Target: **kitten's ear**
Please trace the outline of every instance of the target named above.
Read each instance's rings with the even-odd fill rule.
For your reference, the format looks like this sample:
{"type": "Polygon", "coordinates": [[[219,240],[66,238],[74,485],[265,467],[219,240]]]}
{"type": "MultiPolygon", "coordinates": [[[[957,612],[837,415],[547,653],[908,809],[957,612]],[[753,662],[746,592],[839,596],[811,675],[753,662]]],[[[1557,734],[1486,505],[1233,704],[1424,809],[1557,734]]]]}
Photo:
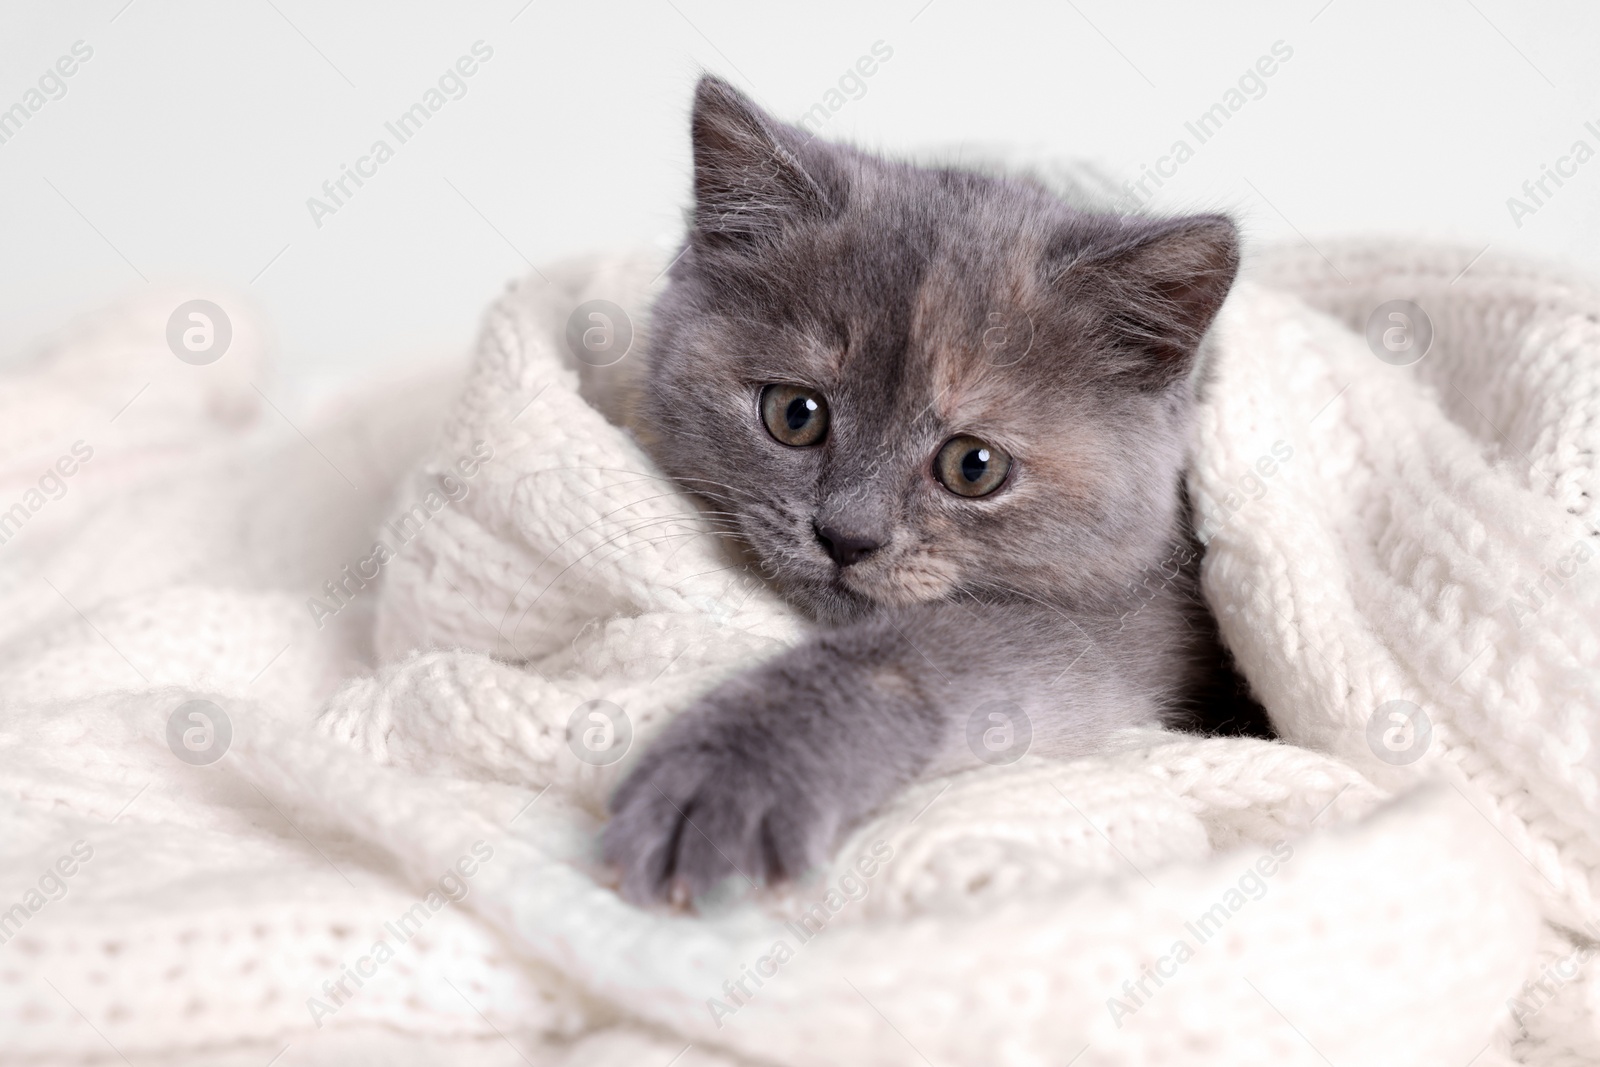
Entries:
{"type": "Polygon", "coordinates": [[[691,123],[694,164],[695,234],[713,243],[750,243],[776,233],[787,222],[809,217],[819,218],[831,213],[830,197],[797,157],[792,130],[773,120],[745,96],[720,78],[705,74],[697,85],[691,123]]]}
{"type": "Polygon", "coordinates": [[[1162,387],[1189,374],[1201,342],[1233,284],[1240,260],[1237,226],[1226,216],[1210,215],[1140,223],[1140,230],[1107,249],[1076,258],[1064,273],[1095,292],[1117,348],[1133,357],[1132,375],[1153,387],[1162,387]]]}

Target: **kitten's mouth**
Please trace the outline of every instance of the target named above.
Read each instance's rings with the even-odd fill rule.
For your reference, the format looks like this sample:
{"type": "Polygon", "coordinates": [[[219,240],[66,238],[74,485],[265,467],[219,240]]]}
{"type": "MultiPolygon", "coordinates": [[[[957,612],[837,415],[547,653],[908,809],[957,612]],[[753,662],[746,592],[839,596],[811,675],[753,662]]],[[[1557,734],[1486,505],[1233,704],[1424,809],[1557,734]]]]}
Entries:
{"type": "Polygon", "coordinates": [[[948,594],[957,581],[955,568],[924,552],[888,552],[846,567],[830,565],[825,581],[832,595],[852,605],[857,612],[877,607],[904,606],[941,599],[948,594]]]}
{"type": "Polygon", "coordinates": [[[811,616],[837,626],[884,607],[898,607],[937,600],[947,596],[958,580],[958,568],[920,547],[908,546],[896,538],[846,565],[839,563],[814,540],[802,550],[780,553],[760,552],[765,572],[785,596],[811,616]]]}
{"type": "Polygon", "coordinates": [[[903,606],[937,600],[947,596],[957,582],[958,570],[955,566],[925,551],[909,551],[854,567],[839,569],[838,581],[855,595],[877,604],[903,606]]]}
{"type": "Polygon", "coordinates": [[[834,625],[844,623],[869,613],[886,602],[877,593],[876,583],[860,582],[860,575],[850,575],[859,567],[841,568],[830,561],[824,565],[810,564],[797,568],[792,558],[773,575],[775,583],[786,597],[813,617],[834,625]]]}

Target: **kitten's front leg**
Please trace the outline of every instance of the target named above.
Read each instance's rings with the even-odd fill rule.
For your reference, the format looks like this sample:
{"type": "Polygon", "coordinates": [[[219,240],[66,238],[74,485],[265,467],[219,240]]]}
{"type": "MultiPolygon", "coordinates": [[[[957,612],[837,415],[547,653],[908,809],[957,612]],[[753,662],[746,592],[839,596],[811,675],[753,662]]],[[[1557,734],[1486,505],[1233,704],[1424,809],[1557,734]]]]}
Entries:
{"type": "Polygon", "coordinates": [[[1033,748],[1059,754],[1090,750],[1109,728],[1155,718],[1155,702],[1127,680],[1109,675],[1090,635],[1059,613],[1035,606],[940,603],[893,610],[821,635],[715,689],[666,728],[614,794],[603,846],[606,859],[621,870],[623,894],[636,902],[697,896],[731,875],[770,882],[794,878],[826,857],[837,836],[918,775],[977,763],[1009,761],[1031,732],[1033,748]]]}

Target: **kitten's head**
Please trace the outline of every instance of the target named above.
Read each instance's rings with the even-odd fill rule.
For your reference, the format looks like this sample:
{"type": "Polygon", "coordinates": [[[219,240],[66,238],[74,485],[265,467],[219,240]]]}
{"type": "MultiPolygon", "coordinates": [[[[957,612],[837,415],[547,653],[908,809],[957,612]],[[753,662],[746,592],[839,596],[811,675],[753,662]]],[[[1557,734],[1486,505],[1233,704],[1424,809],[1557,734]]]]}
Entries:
{"type": "Polygon", "coordinates": [[[777,123],[719,78],[705,77],[697,89],[692,121],[695,201],[687,244],[654,311],[643,435],[666,471],[713,503],[789,598],[818,617],[839,621],[881,604],[906,604],[964,594],[1089,598],[1119,588],[1164,554],[1175,532],[1199,343],[1232,283],[1238,260],[1235,228],[1219,215],[1163,220],[1082,213],[1030,183],[887,161],[777,123]]]}

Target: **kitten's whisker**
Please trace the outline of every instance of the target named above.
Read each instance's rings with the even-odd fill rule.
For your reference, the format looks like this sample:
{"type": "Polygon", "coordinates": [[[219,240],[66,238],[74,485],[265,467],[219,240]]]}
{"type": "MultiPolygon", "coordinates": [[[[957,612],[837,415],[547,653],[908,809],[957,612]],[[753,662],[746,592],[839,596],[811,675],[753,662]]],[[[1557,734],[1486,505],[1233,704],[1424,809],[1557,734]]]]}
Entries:
{"type": "Polygon", "coordinates": [[[685,530],[654,537],[633,539],[625,544],[620,543],[612,546],[616,551],[609,555],[596,557],[590,561],[586,571],[592,571],[602,565],[614,563],[641,549],[660,545],[675,540],[682,540],[682,544],[674,550],[674,554],[686,545],[692,543],[695,538],[707,536],[720,536],[712,531],[685,530]]]}
{"type": "MultiPolygon", "coordinates": [[[[539,592],[523,609],[512,628],[513,635],[517,632],[529,613],[542,597],[554,584],[585,559],[611,545],[620,539],[652,526],[674,522],[691,521],[682,516],[670,516],[646,522],[618,532],[597,545],[593,546],[568,563],[541,588],[539,592]]],[[[533,577],[531,573],[519,588],[519,593],[533,577]]],[[[507,616],[514,605],[514,601],[507,609],[507,616]]],[[[570,536],[563,544],[570,542],[570,536]]],[[[547,553],[546,560],[551,557],[547,553]]]]}
{"type": "MultiPolygon", "coordinates": [[[[632,469],[585,465],[542,468],[527,473],[531,474],[585,472],[620,473],[632,476],[630,480],[644,480],[655,481],[681,488],[683,482],[699,482],[714,485],[733,493],[753,496],[749,491],[733,485],[708,479],[683,476],[675,477],[663,474],[656,474],[632,469]]],[[[616,486],[631,483],[627,481],[600,487],[608,489],[616,486]]],[[[579,494],[578,498],[584,497],[599,489],[579,494]]]]}
{"type": "MultiPolygon", "coordinates": [[[[1040,598],[1011,587],[999,586],[1004,591],[1044,606],[1069,622],[1084,638],[1087,644],[1083,652],[1074,658],[1053,681],[1058,681],[1091,650],[1101,659],[1110,658],[1102,647],[1069,615],[1059,606],[1040,598]]],[[[1172,699],[1155,692],[1132,677],[1124,675],[1122,681],[1150,699],[1154,707],[1163,712],[1171,710],[1172,699]]]]}
{"type": "MultiPolygon", "coordinates": [[[[523,580],[512,595],[500,621],[503,626],[521,593],[537,573],[551,558],[558,551],[583,533],[593,528],[603,528],[603,524],[613,516],[632,507],[655,500],[673,498],[679,494],[669,492],[634,500],[602,514],[571,533],[548,551],[523,580]]],[[[691,516],[675,516],[673,517],[693,521],[691,516]]]]}

